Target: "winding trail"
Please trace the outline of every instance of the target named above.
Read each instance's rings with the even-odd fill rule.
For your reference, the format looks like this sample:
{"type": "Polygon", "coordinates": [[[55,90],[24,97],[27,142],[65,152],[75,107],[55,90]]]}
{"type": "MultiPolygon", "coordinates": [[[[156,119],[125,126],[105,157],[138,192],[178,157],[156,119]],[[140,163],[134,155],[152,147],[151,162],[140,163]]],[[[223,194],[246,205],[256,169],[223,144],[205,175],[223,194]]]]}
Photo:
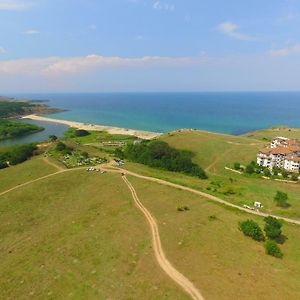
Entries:
{"type": "MultiPolygon", "coordinates": [[[[146,180],[158,183],[162,185],[168,186],[182,190],[188,191],[192,193],[196,194],[213,201],[222,204],[248,213],[254,215],[265,217],[271,216],[278,219],[286,221],[288,223],[299,225],[300,225],[300,220],[296,220],[289,218],[270,214],[248,209],[229,202],[223,199],[204,192],[191,188],[160,179],[152,177],[141,175],[138,174],[124,169],[118,169],[120,171],[124,173],[125,174],[129,175],[146,180]]],[[[106,169],[106,171],[110,171],[112,170],[106,169]]],[[[116,171],[117,172],[117,168],[116,171]]]]}
{"type": "Polygon", "coordinates": [[[162,247],[158,227],[156,220],[152,216],[150,212],[144,207],[139,198],[134,188],[126,177],[127,176],[122,176],[124,181],[130,190],[136,205],[142,212],[145,216],[150,226],[152,237],[152,242],[154,253],[158,263],[168,276],[179,285],[190,295],[192,299],[197,300],[204,300],[204,299],[199,290],[182,274],[170,263],[166,257],[162,247]]]}

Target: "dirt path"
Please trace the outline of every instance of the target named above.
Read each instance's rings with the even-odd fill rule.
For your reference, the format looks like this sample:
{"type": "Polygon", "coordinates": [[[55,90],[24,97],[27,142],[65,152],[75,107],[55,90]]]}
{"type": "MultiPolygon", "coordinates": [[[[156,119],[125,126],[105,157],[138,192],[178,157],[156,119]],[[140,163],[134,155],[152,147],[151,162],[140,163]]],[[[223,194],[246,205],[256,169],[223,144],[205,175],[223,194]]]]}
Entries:
{"type": "Polygon", "coordinates": [[[18,185],[5,191],[1,192],[0,191],[0,196],[2,196],[8,193],[23,187],[28,185],[42,180],[45,179],[49,178],[62,173],[66,172],[77,171],[75,170],[86,169],[84,168],[76,168],[72,169],[63,169],[54,173],[49,174],[38,178],[24,183],[18,185]]]}
{"type": "Polygon", "coordinates": [[[229,202],[223,199],[192,188],[169,182],[164,180],[137,174],[137,173],[122,169],[118,170],[121,171],[125,174],[127,174],[135,177],[154,182],[158,183],[162,185],[168,186],[187,191],[191,192],[218,203],[238,209],[238,210],[247,212],[247,213],[263,217],[271,216],[285,221],[289,223],[294,224],[300,225],[300,221],[284,217],[274,215],[270,215],[270,214],[252,210],[247,209],[229,202]]]}
{"type": "Polygon", "coordinates": [[[61,171],[66,169],[58,165],[53,162],[52,162],[46,157],[44,157],[42,158],[44,162],[45,162],[49,165],[53,166],[54,167],[58,170],[61,171]]]}
{"type": "Polygon", "coordinates": [[[183,275],[178,271],[173,266],[166,257],[162,247],[159,233],[158,226],[155,220],[150,213],[143,205],[139,199],[136,192],[134,188],[124,175],[122,178],[130,190],[136,205],[142,212],[145,216],[150,226],[152,237],[152,242],[154,253],[158,263],[168,276],[184,289],[191,297],[192,299],[197,300],[205,300],[201,294],[197,288],[183,275]]]}

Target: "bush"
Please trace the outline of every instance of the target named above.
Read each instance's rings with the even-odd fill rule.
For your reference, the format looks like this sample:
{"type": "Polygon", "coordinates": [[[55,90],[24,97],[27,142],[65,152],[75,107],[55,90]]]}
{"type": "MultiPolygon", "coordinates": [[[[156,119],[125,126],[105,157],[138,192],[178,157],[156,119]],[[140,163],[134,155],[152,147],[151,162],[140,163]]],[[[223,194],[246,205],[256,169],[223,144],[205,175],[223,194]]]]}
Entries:
{"type": "Polygon", "coordinates": [[[283,178],[288,178],[288,172],[287,171],[283,169],[281,172],[283,178]]]}
{"type": "Polygon", "coordinates": [[[172,148],[165,142],[156,140],[157,141],[145,141],[138,144],[131,144],[127,146],[124,152],[124,157],[132,161],[140,163],[147,165],[151,167],[164,169],[170,171],[176,172],[180,172],[203,179],[207,179],[207,175],[201,167],[192,162],[192,155],[189,151],[179,150],[172,148]]]}
{"type": "Polygon", "coordinates": [[[0,162],[0,169],[3,169],[8,167],[8,164],[5,162],[0,162]]]}
{"type": "Polygon", "coordinates": [[[177,207],[177,211],[183,212],[184,211],[189,211],[190,210],[188,206],[180,206],[182,207],[177,207]]]}
{"type": "Polygon", "coordinates": [[[264,236],[262,231],[260,227],[255,221],[251,220],[245,220],[247,221],[239,222],[239,226],[240,230],[244,233],[244,235],[248,236],[257,241],[262,241],[264,240],[264,236]]]}
{"type": "Polygon", "coordinates": [[[51,142],[54,142],[59,138],[55,135],[49,135],[49,138],[51,142]]]}
{"type": "Polygon", "coordinates": [[[254,164],[249,164],[248,166],[247,164],[245,171],[247,174],[251,174],[255,173],[255,169],[253,165],[254,164]]]}
{"type": "Polygon", "coordinates": [[[67,147],[64,143],[60,142],[56,145],[56,150],[58,151],[62,151],[66,149],[67,147]]]}
{"type": "Polygon", "coordinates": [[[90,133],[88,131],[81,129],[77,130],[76,130],[74,134],[75,134],[76,137],[82,137],[90,135],[90,133]]]}
{"type": "Polygon", "coordinates": [[[300,175],[295,173],[291,175],[293,176],[290,178],[294,181],[298,181],[298,176],[300,175]]]}
{"type": "Polygon", "coordinates": [[[265,232],[267,237],[270,239],[275,239],[280,237],[282,232],[281,230],[282,224],[280,221],[273,217],[270,216],[265,218],[264,219],[266,223],[264,229],[265,232]]]}
{"type": "Polygon", "coordinates": [[[279,247],[276,243],[275,241],[271,240],[267,240],[265,243],[265,249],[267,254],[273,256],[277,258],[281,258],[283,257],[283,253],[281,251],[279,247]]]}
{"type": "Polygon", "coordinates": [[[276,202],[277,206],[282,207],[287,207],[290,205],[286,202],[288,201],[288,197],[287,193],[285,193],[281,191],[277,191],[276,196],[275,194],[274,201],[276,202]]]}
{"type": "Polygon", "coordinates": [[[271,176],[271,173],[269,169],[267,168],[265,168],[263,172],[264,174],[264,176],[269,177],[271,176]]]}
{"type": "Polygon", "coordinates": [[[236,170],[240,170],[241,168],[241,164],[237,162],[235,163],[234,164],[234,169],[236,170]]]}

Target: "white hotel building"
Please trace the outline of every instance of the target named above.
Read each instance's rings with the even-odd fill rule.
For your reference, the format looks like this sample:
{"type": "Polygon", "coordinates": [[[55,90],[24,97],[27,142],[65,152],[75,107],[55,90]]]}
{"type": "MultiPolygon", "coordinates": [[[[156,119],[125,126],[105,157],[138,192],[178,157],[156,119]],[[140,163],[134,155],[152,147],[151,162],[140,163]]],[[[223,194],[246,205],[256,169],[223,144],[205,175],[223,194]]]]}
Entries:
{"type": "Polygon", "coordinates": [[[283,168],[289,172],[300,172],[300,147],[298,144],[297,140],[293,139],[289,139],[281,137],[273,139],[269,147],[260,150],[257,156],[257,163],[261,166],[268,167],[271,171],[274,167],[283,168]]]}

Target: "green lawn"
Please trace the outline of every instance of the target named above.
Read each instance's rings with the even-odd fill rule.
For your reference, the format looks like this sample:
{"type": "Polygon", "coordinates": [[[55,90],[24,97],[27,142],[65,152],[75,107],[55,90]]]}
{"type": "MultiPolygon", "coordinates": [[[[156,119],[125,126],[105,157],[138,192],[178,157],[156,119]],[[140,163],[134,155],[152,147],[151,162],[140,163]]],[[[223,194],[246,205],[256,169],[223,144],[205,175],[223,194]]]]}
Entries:
{"type": "Polygon", "coordinates": [[[151,247],[149,228],[142,214],[133,206],[131,194],[119,175],[91,173],[78,170],[64,173],[24,187],[0,198],[0,287],[2,299],[140,299],[190,299],[163,272],[156,263],[151,247]]]}
{"type": "Polygon", "coordinates": [[[149,182],[133,177],[128,178],[136,189],[141,201],[148,208],[158,221],[163,246],[169,259],[198,286],[206,299],[279,299],[300,300],[300,232],[298,226],[284,224],[283,230],[288,239],[285,244],[280,246],[284,254],[283,260],[274,258],[265,254],[263,244],[246,237],[238,230],[238,221],[250,218],[254,219],[263,225],[263,219],[251,216],[247,214],[212,203],[196,195],[183,191],[149,182]],[[187,212],[178,212],[176,207],[186,205],[191,209],[187,212]]]}

